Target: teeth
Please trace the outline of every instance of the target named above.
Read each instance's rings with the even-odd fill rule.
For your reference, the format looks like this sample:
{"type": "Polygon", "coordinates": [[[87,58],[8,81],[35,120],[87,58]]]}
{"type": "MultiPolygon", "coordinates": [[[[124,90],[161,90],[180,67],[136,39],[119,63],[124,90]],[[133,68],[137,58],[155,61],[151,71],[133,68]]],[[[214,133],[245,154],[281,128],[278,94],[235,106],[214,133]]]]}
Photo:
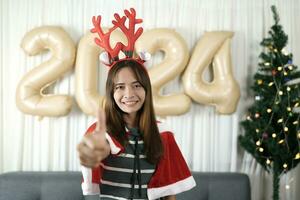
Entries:
{"type": "Polygon", "coordinates": [[[127,105],[132,105],[136,103],[136,101],[132,101],[130,102],[122,102],[127,105]]]}

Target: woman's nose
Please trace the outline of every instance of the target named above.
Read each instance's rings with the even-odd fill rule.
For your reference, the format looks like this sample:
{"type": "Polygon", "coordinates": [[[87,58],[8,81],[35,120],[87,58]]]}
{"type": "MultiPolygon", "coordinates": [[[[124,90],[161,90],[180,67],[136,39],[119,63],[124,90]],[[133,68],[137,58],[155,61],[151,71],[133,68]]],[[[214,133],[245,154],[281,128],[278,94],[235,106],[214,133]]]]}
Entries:
{"type": "Polygon", "coordinates": [[[127,87],[125,90],[125,92],[124,97],[130,99],[128,98],[133,98],[134,96],[134,92],[132,88],[131,87],[127,87]]]}

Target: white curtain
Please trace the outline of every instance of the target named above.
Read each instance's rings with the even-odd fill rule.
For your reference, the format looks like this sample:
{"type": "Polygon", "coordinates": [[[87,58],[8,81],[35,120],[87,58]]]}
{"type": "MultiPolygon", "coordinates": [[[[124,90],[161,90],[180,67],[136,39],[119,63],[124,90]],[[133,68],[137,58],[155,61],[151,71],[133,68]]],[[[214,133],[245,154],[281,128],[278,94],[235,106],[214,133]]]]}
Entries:
{"type": "MultiPolygon", "coordinates": [[[[188,113],[180,116],[170,116],[162,119],[174,129],[177,141],[191,169],[195,171],[205,171],[240,172],[247,173],[251,179],[252,193],[252,200],[271,199],[271,176],[265,173],[250,155],[242,151],[237,142],[238,135],[242,133],[239,123],[244,117],[246,109],[253,102],[253,98],[249,94],[249,87],[253,81],[252,76],[257,69],[258,55],[262,50],[259,44],[273,23],[270,6],[274,4],[278,9],[283,27],[289,38],[287,50],[294,55],[294,63],[300,67],[300,28],[299,24],[300,12],[300,3],[296,0],[194,0],[185,1],[179,0],[127,1],[92,0],[0,0],[1,22],[0,45],[0,61],[1,65],[0,72],[1,95],[0,102],[0,173],[17,170],[28,171],[49,171],[64,170],[75,171],[80,170],[76,152],[76,146],[88,125],[95,121],[92,117],[84,115],[76,103],[75,92],[74,70],[66,74],[49,89],[55,93],[72,95],[74,104],[69,115],[58,118],[39,118],[21,113],[16,107],[15,96],[17,84],[24,75],[36,66],[48,58],[48,52],[31,58],[25,54],[19,45],[25,33],[36,27],[47,25],[62,26],[76,43],[91,27],[91,16],[100,14],[104,16],[103,23],[109,25],[114,13],[123,11],[123,9],[132,7],[136,8],[139,17],[144,19],[143,28],[148,29],[165,27],[175,29],[185,40],[189,48],[191,56],[194,47],[205,31],[225,30],[235,32],[232,42],[232,49],[233,71],[241,89],[241,97],[236,113],[229,115],[216,114],[215,108],[194,103],[188,113]]],[[[300,198],[300,193],[298,189],[300,182],[300,166],[282,177],[280,190],[282,199],[296,200],[300,198]],[[290,189],[285,189],[286,185],[290,185],[290,189]]],[[[182,84],[179,77],[164,87],[164,93],[182,91],[182,84]]],[[[104,82],[100,82],[99,92],[103,94],[104,82]]]]}

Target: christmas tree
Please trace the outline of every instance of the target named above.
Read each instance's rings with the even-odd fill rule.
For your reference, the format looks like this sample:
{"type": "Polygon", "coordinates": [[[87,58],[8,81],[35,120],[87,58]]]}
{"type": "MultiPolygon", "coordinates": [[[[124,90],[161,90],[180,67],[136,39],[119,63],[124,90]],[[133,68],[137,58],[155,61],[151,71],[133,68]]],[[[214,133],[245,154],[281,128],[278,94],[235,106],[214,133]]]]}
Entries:
{"type": "Polygon", "coordinates": [[[294,56],[285,49],[288,40],[288,36],[284,32],[281,25],[279,25],[279,17],[275,6],[271,6],[275,23],[270,29],[268,33],[268,37],[262,40],[261,45],[264,49],[260,56],[260,61],[258,69],[254,76],[255,83],[251,88],[255,96],[255,100],[253,104],[248,110],[247,117],[241,124],[245,134],[239,136],[240,145],[254,157],[259,164],[267,171],[273,173],[273,200],[279,200],[279,187],[281,175],[296,167],[300,160],[300,138],[299,119],[300,115],[299,111],[300,99],[300,73],[294,64],[292,58],[294,56]]]}

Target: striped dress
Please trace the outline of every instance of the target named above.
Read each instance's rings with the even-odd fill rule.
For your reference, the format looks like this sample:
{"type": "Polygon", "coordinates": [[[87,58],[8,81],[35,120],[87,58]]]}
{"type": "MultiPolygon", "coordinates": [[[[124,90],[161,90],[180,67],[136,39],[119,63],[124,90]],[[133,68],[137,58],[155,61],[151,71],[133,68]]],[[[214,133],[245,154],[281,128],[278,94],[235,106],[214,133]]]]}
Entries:
{"type": "Polygon", "coordinates": [[[103,169],[100,188],[101,194],[101,200],[122,199],[147,199],[147,185],[153,174],[155,170],[155,165],[151,164],[146,161],[146,157],[143,153],[144,145],[143,141],[137,129],[134,128],[129,130],[129,142],[125,149],[123,153],[116,155],[109,155],[102,163],[102,167],[103,169]]]}

